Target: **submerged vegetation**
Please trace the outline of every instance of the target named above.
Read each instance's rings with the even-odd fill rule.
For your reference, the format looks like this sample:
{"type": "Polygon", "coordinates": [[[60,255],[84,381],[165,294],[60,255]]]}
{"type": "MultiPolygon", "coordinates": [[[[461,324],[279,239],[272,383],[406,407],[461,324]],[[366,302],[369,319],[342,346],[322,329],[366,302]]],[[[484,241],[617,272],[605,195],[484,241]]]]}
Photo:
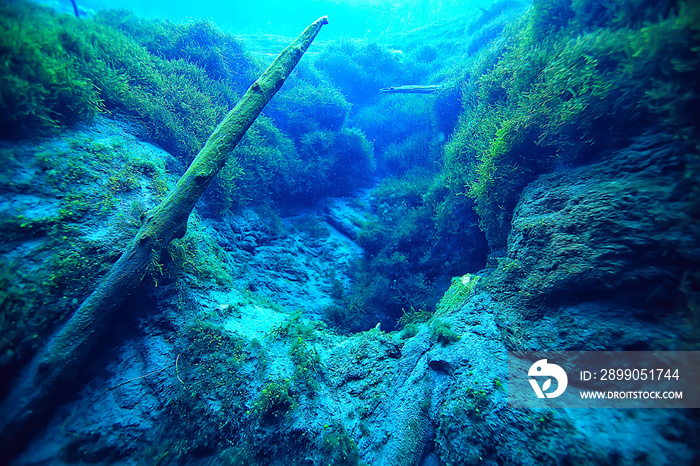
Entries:
{"type": "Polygon", "coordinates": [[[164,22],[145,23],[124,13],[106,12],[87,20],[76,19],[27,2],[2,4],[3,32],[1,36],[3,55],[8,57],[1,70],[3,107],[2,124],[4,137],[33,134],[38,129],[54,130],[102,112],[121,113],[142,123],[148,136],[165,148],[190,160],[208,136],[240,94],[254,78],[260,66],[244,53],[241,42],[220,33],[204,22],[180,26],[164,22]]]}
{"type": "MultiPolygon", "coordinates": [[[[484,267],[486,253],[504,249],[515,207],[523,188],[538,176],[559,166],[585,163],[604,150],[619,147],[643,128],[667,131],[697,150],[700,144],[699,119],[692,109],[700,104],[700,86],[696,75],[700,62],[700,9],[696,2],[651,2],[643,0],[624,2],[538,0],[521,16],[509,9],[498,10],[478,31],[472,30],[461,50],[467,57],[460,63],[446,62],[446,67],[435,73],[433,80],[444,75],[461,93],[462,108],[458,122],[442,154],[425,142],[437,136],[435,128],[418,129],[429,119],[419,116],[420,103],[401,113],[410,120],[388,130],[360,122],[364,115],[385,115],[403,96],[385,97],[374,105],[360,108],[351,116],[367,134],[391,134],[390,145],[378,141],[379,159],[395,177],[386,179],[374,193],[376,219],[368,222],[358,237],[369,257],[359,266],[358,289],[352,297],[355,308],[369,310],[372,317],[386,312],[394,322],[409,305],[433,308],[439,296],[429,296],[426,290],[445,289],[445,278],[484,267]],[[403,129],[410,127],[424,146],[416,151],[403,129]],[[499,36],[484,36],[484,31],[503,31],[499,36]],[[415,176],[407,167],[416,167],[423,176],[415,176]]],[[[427,47],[444,39],[423,36],[414,56],[428,55],[427,47]]],[[[700,169],[698,156],[688,159],[687,177],[696,179],[700,169]]],[[[438,122],[451,120],[425,105],[423,111],[438,122]]],[[[388,67],[387,80],[396,79],[395,68],[388,67]]]]}
{"type": "MultiPolygon", "coordinates": [[[[218,123],[265,66],[244,50],[242,41],[221,32],[206,21],[179,26],[165,21],[143,20],[121,11],[106,11],[88,19],[79,20],[27,2],[1,5],[0,17],[4,24],[0,37],[3,55],[9,57],[0,66],[0,77],[3,106],[0,121],[4,137],[30,136],[42,131],[54,131],[102,113],[120,114],[139,123],[147,137],[175,155],[184,163],[189,163],[218,123]]],[[[374,164],[372,148],[361,133],[345,126],[349,105],[343,96],[312,69],[301,67],[301,78],[287,86],[269,108],[270,119],[259,121],[238,149],[219,186],[222,208],[270,199],[278,201],[290,196],[343,195],[363,183],[363,176],[371,172],[374,164]]]]}
{"type": "MultiPolygon", "coordinates": [[[[175,352],[175,377],[151,380],[126,385],[140,400],[160,396],[152,447],[124,451],[156,465],[215,455],[225,464],[270,464],[271,457],[297,464],[356,464],[388,445],[405,454],[426,441],[440,461],[518,462],[485,449],[482,430],[501,438],[495,427],[513,413],[502,409],[505,375],[479,365],[487,353],[507,349],[588,348],[617,333],[601,325],[576,341],[579,321],[599,310],[580,295],[595,294],[609,312],[644,314],[645,325],[657,318],[687,327],[686,335],[630,330],[616,349],[698,349],[700,313],[700,254],[694,241],[700,211],[700,120],[700,5],[689,0],[534,0],[528,5],[500,0],[470,17],[451,18],[441,25],[376,40],[334,40],[303,61],[240,142],[190,218],[186,235],[153,258],[134,301],[154,301],[139,331],[160,337],[158,364],[175,352]],[[651,141],[653,150],[673,140],[674,158],[661,163],[639,148],[634,162],[604,157],[647,131],[665,136],[651,141]],[[379,89],[407,84],[440,86],[432,95],[385,94],[379,89]],[[341,197],[355,216],[340,226],[332,222],[333,197],[341,197]],[[661,176],[628,180],[624,171],[648,170],[669,174],[669,187],[657,188],[661,176]],[[539,340],[529,335],[547,311],[551,333],[539,340]],[[287,286],[301,289],[302,305],[283,302],[287,286]],[[602,162],[613,166],[575,178],[571,173],[602,162]],[[403,429],[380,431],[386,413],[406,418],[389,420],[403,429]],[[284,242],[290,254],[278,258],[272,242],[284,242]],[[405,399],[393,398],[396,380],[403,384],[405,399]],[[305,299],[325,293],[315,308],[305,299]],[[596,244],[595,235],[622,239],[596,244]],[[523,214],[525,199],[538,206],[523,214]],[[254,266],[270,270],[245,276],[254,266]],[[329,392],[340,394],[331,406],[329,392]]],[[[0,162],[10,169],[0,177],[0,189],[21,200],[0,213],[4,235],[0,274],[0,376],[11,378],[81,301],[120,254],[119,246],[137,231],[143,214],[163,199],[213,129],[266,65],[244,43],[204,21],[183,24],[141,19],[122,11],[108,11],[78,19],[23,1],[0,4],[0,135],[13,149],[0,148],[0,162]],[[93,141],[81,131],[90,121],[111,137],[93,141]],[[143,139],[166,150],[139,156],[143,139]]],[[[66,457],[85,462],[113,447],[109,434],[91,441],[76,439],[66,457]]],[[[560,425],[545,414],[525,421],[539,436],[560,425]]]]}
{"type": "Polygon", "coordinates": [[[461,180],[457,188],[474,200],[481,226],[494,250],[504,246],[513,210],[523,187],[540,174],[552,170],[557,163],[581,163],[594,154],[621,143],[641,127],[661,124],[665,129],[694,144],[698,142],[698,120],[691,108],[699,104],[700,92],[695,74],[699,64],[700,8],[693,2],[655,2],[639,1],[616,3],[583,0],[571,2],[536,0],[527,14],[505,28],[503,39],[494,41],[466,64],[469,78],[462,89],[464,108],[459,125],[446,149],[442,176],[447,180],[461,180]]]}
{"type": "MultiPolygon", "coordinates": [[[[455,40],[456,24],[388,40],[391,46],[345,39],[329,44],[313,62],[305,62],[246,136],[207,195],[208,216],[249,205],[303,203],[324,196],[343,196],[372,183],[373,170],[384,179],[372,195],[372,213],[357,237],[367,256],[354,267],[355,284],[328,312],[343,330],[359,330],[382,320],[391,327],[410,306],[432,311],[452,276],[482,269],[488,253],[504,249],[513,211],[524,186],[560,164],[582,164],[601,151],[621,144],[640,127],[658,125],[692,145],[699,143],[698,122],[692,111],[700,97],[695,71],[700,63],[700,10],[695,3],[683,1],[656,3],[637,0],[617,4],[587,0],[536,0],[526,12],[500,1],[462,29],[463,40],[455,40]],[[435,96],[380,95],[379,88],[405,83],[441,83],[445,90],[435,96]]],[[[16,137],[64,127],[102,113],[119,114],[141,124],[146,135],[187,163],[263,65],[245,50],[242,42],[204,22],[182,25],[136,18],[124,12],[103,12],[82,21],[23,1],[1,6],[4,31],[0,38],[6,59],[0,66],[3,135],[16,137]]],[[[75,220],[82,213],[78,196],[72,207],[62,218],[75,220]]],[[[129,177],[114,176],[115,190],[128,190],[129,177]]],[[[698,160],[689,163],[689,177],[697,173],[698,160]]]]}

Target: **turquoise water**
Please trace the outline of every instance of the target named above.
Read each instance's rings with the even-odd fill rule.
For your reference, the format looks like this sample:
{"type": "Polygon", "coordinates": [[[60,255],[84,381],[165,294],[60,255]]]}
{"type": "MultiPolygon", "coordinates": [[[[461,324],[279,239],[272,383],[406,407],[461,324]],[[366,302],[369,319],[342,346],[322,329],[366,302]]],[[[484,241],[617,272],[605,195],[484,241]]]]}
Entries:
{"type": "Polygon", "coordinates": [[[696,351],[700,350],[700,120],[700,7],[697,2],[644,0],[433,1],[78,2],[78,18],[69,1],[5,2],[0,4],[0,396],[0,464],[33,465],[116,464],[139,465],[695,465],[700,461],[696,351]],[[309,25],[305,52],[283,51],[309,25]],[[630,399],[630,393],[683,392],[683,397],[630,399]],[[583,390],[627,397],[621,401],[578,395],[583,390]],[[662,381],[650,365],[670,364],[662,381]],[[265,73],[279,54],[277,74],[265,73]],[[611,351],[618,367],[604,367],[611,351]],[[327,14],[328,24],[312,23],[327,14]]]}
{"type": "MultiPolygon", "coordinates": [[[[206,1],[197,2],[175,1],[166,3],[154,1],[127,1],[126,2],[93,1],[78,1],[80,7],[94,10],[114,8],[124,8],[141,17],[165,19],[177,22],[184,22],[199,18],[209,20],[225,31],[235,34],[268,34],[294,37],[311,22],[321,16],[327,15],[333,27],[324,33],[325,38],[351,37],[356,38],[376,38],[388,32],[397,33],[426,26],[432,22],[465,15],[477,15],[480,7],[488,8],[491,2],[446,0],[437,2],[433,1],[323,1],[319,0],[301,1],[268,0],[260,2],[228,2],[206,1]]],[[[71,7],[69,2],[63,1],[60,6],[68,11],[71,7]]]]}

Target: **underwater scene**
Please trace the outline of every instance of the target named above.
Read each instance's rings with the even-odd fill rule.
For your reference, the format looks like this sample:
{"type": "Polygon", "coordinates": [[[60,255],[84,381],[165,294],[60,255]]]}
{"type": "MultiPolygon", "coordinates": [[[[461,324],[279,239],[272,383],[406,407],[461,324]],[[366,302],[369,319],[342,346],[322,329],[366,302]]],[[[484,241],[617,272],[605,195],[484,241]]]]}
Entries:
{"type": "Polygon", "coordinates": [[[0,12],[0,465],[305,465],[309,466],[700,465],[700,0],[317,0],[281,1],[2,0],[0,12]],[[602,382],[591,391],[573,403],[566,396],[602,382]],[[581,366],[595,355],[598,367],[581,366]]]}

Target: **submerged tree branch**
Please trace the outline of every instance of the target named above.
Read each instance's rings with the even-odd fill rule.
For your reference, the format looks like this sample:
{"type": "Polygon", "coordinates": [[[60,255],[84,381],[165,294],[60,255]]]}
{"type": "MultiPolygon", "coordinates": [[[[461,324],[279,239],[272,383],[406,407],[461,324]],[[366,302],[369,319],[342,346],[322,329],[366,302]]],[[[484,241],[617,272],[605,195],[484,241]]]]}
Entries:
{"type": "Polygon", "coordinates": [[[275,95],[308,48],[324,24],[328,24],[327,17],[322,17],[309,26],[296,40],[285,49],[249,89],[218,126],[175,187],[161,203],[142,217],[142,225],[134,238],[94,291],[25,369],[18,382],[0,406],[0,448],[5,454],[18,448],[37,427],[35,423],[49,414],[54,400],[68,390],[80,367],[87,359],[91,350],[107,329],[121,303],[138,285],[155,256],[174,239],[184,236],[189,215],[202,194],[225,164],[228,157],[270,99],[275,95]]]}
{"type": "Polygon", "coordinates": [[[380,89],[380,93],[415,93],[428,94],[437,93],[446,87],[443,85],[406,85],[404,86],[400,86],[384,88],[380,89]]]}

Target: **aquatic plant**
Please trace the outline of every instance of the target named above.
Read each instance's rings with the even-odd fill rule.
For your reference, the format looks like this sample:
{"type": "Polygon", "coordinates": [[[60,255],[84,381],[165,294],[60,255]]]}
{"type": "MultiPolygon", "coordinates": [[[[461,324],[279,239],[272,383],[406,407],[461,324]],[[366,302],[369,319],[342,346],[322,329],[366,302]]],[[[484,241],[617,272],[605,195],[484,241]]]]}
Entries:
{"type": "Polygon", "coordinates": [[[0,65],[0,96],[2,103],[0,107],[0,135],[5,138],[32,134],[37,128],[50,130],[94,115],[105,108],[97,85],[79,71],[79,58],[72,55],[71,50],[62,45],[66,34],[61,23],[68,25],[77,23],[74,18],[62,17],[59,23],[58,16],[49,10],[27,2],[4,3],[0,7],[0,54],[5,58],[0,65]]]}
{"type": "Polygon", "coordinates": [[[196,283],[203,285],[207,284],[230,285],[231,277],[226,267],[219,258],[222,257],[222,246],[207,234],[198,215],[193,214],[188,222],[187,232],[183,238],[173,240],[168,247],[166,252],[162,254],[160,259],[163,263],[161,277],[170,280],[178,280],[185,277],[196,279],[196,283]]]}
{"type": "Polygon", "coordinates": [[[394,85],[398,82],[418,82],[420,77],[420,67],[410,60],[405,60],[401,51],[393,50],[375,43],[360,43],[347,39],[334,42],[328,45],[316,60],[315,65],[319,70],[326,74],[348,99],[351,104],[366,104],[379,99],[379,89],[394,85]]]}
{"type": "Polygon", "coordinates": [[[344,96],[338,90],[333,88],[326,82],[314,83],[301,79],[271,102],[271,106],[266,112],[275,122],[278,127],[297,141],[304,135],[311,132],[321,130],[336,132],[340,130],[345,124],[350,107],[344,96]]]}
{"type": "Polygon", "coordinates": [[[3,106],[0,115],[4,137],[31,135],[42,129],[54,130],[91,117],[102,111],[118,112],[136,118],[143,123],[148,135],[165,148],[188,159],[199,150],[210,133],[260,68],[243,50],[240,43],[204,22],[183,26],[162,22],[138,20],[123,12],[109,12],[80,20],[31,3],[21,1],[2,5],[3,32],[1,36],[3,55],[8,57],[0,67],[3,106]]]}
{"type": "Polygon", "coordinates": [[[115,207],[118,200],[127,205],[131,203],[137,187],[144,187],[140,200],[145,203],[162,196],[166,178],[162,164],[145,162],[141,157],[123,147],[119,138],[106,137],[96,140],[89,133],[71,132],[60,139],[54,138],[23,144],[8,144],[13,157],[5,157],[3,161],[6,169],[0,177],[0,185],[5,193],[19,193],[43,200],[41,209],[28,211],[23,203],[3,211],[1,220],[8,249],[5,266],[14,273],[15,278],[8,287],[0,305],[1,320],[0,329],[5,336],[0,343],[0,370],[15,370],[46,342],[49,334],[74,306],[75,302],[83,299],[94,281],[114,260],[114,252],[102,241],[92,238],[96,223],[112,218],[110,233],[117,243],[122,235],[131,236],[136,230],[142,203],[136,203],[136,207],[115,207]],[[124,177],[124,182],[118,183],[112,178],[116,172],[124,177]],[[24,170],[34,174],[30,177],[16,178],[24,170]],[[120,210],[122,215],[115,215],[115,210],[120,210]]]}
{"type": "Polygon", "coordinates": [[[410,323],[406,325],[405,325],[399,334],[400,339],[406,339],[411,338],[418,334],[419,330],[418,326],[416,324],[410,323]]]}
{"type": "Polygon", "coordinates": [[[315,338],[316,332],[314,325],[302,319],[302,312],[295,312],[278,324],[270,328],[270,330],[266,336],[275,339],[288,339],[291,341],[296,341],[300,338],[299,344],[303,343],[304,339],[310,339],[315,338]]]}
{"type": "Polygon", "coordinates": [[[297,406],[297,402],[291,393],[290,383],[288,380],[271,381],[264,386],[248,414],[253,416],[262,424],[266,424],[275,422],[279,422],[292,410],[297,406]]]}
{"type": "MultiPolygon", "coordinates": [[[[373,143],[378,150],[382,150],[389,145],[399,143],[414,135],[420,135],[429,141],[433,126],[433,116],[428,95],[412,95],[390,94],[383,95],[381,99],[371,105],[358,106],[354,111],[350,119],[351,124],[361,129],[373,143]]],[[[423,154],[426,156],[435,154],[423,154]]]]}
{"type": "Polygon", "coordinates": [[[435,311],[435,305],[449,285],[450,276],[457,274],[465,268],[476,270],[481,267],[486,251],[483,237],[476,226],[468,223],[469,218],[453,218],[459,213],[450,211],[451,223],[466,227],[448,230],[436,221],[435,200],[426,195],[432,181],[430,173],[409,172],[405,177],[386,178],[372,194],[373,207],[376,217],[367,221],[360,230],[357,241],[366,251],[366,257],[355,265],[353,271],[354,283],[346,299],[346,308],[360,311],[363,315],[353,319],[353,328],[376,325],[377,316],[381,316],[386,329],[391,329],[402,316],[406,308],[424,309],[428,313],[435,311]]]}
{"type": "Polygon", "coordinates": [[[302,385],[307,389],[310,394],[314,394],[318,388],[318,384],[316,381],[316,377],[323,365],[319,354],[313,346],[310,347],[302,337],[298,337],[292,341],[289,350],[289,354],[294,365],[294,374],[291,381],[296,385],[302,385]]]}
{"type": "Polygon", "coordinates": [[[185,60],[204,70],[209,80],[226,83],[221,89],[227,97],[235,97],[236,93],[243,93],[247,88],[263,70],[264,66],[247,52],[242,41],[230,34],[224,33],[210,22],[203,20],[197,20],[183,24],[176,24],[169,21],[139,18],[124,10],[100,10],[98,14],[99,20],[124,33],[144,47],[150,54],[168,60],[185,60]]]}
{"type": "Polygon", "coordinates": [[[336,421],[331,425],[325,425],[325,431],[320,442],[320,452],[324,455],[323,464],[342,466],[357,466],[360,462],[360,457],[357,445],[347,432],[342,423],[336,421]]]}
{"type": "Polygon", "coordinates": [[[412,306],[408,309],[403,309],[403,315],[399,318],[397,322],[399,326],[405,327],[410,324],[423,323],[428,321],[432,317],[433,313],[425,309],[419,308],[415,308],[412,306]]]}
{"type": "Polygon", "coordinates": [[[431,329],[431,337],[438,343],[444,346],[459,341],[461,335],[452,329],[450,324],[446,322],[437,319],[432,322],[431,329]]]}
{"type": "Polygon", "coordinates": [[[338,133],[320,130],[305,134],[302,138],[300,146],[301,168],[299,177],[296,181],[292,194],[309,198],[325,195],[339,196],[348,194],[365,185],[371,180],[371,176],[375,166],[373,147],[361,131],[353,128],[344,128],[338,133]]]}
{"type": "Polygon", "coordinates": [[[206,195],[209,202],[209,208],[216,214],[229,210],[236,210],[251,204],[260,204],[272,200],[281,200],[294,191],[295,184],[301,177],[301,159],[292,140],[280,131],[268,117],[261,116],[256,121],[233,152],[232,156],[213,183],[206,195]]]}
{"type": "Polygon", "coordinates": [[[436,309],[436,315],[445,315],[455,311],[468,300],[473,293],[480,279],[479,275],[466,274],[460,277],[453,277],[451,285],[437,304],[436,309]]]}
{"type": "Polygon", "coordinates": [[[5,258],[0,258],[0,336],[0,370],[9,380],[12,363],[25,357],[35,351],[45,340],[44,329],[51,328],[65,313],[66,309],[55,309],[51,310],[44,307],[46,300],[42,293],[47,291],[48,272],[34,273],[17,261],[11,261],[5,258]]]}
{"type": "Polygon", "coordinates": [[[432,189],[447,187],[450,194],[440,203],[455,202],[454,193],[463,193],[474,199],[476,212],[492,248],[504,246],[512,212],[522,188],[539,174],[551,170],[556,163],[585,161],[591,154],[612,146],[630,134],[633,124],[648,125],[660,118],[667,129],[687,139],[697,137],[697,121],[688,107],[698,103],[697,81],[690,70],[697,69],[698,7],[681,1],[671,7],[640,1],[618,7],[611,3],[577,1],[570,4],[556,0],[535,1],[529,13],[506,29],[504,40],[484,48],[468,63],[470,79],[463,86],[464,110],[458,127],[447,148],[441,177],[432,189]]]}

